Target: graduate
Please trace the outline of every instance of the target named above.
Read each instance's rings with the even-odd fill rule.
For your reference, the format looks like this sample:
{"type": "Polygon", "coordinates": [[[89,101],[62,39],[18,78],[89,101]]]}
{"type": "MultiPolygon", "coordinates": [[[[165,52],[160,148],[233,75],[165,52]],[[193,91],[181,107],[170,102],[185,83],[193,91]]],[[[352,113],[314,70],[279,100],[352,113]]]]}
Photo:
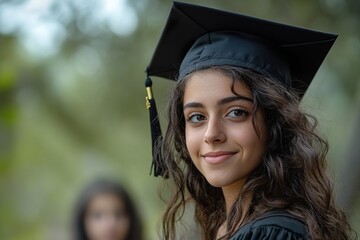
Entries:
{"type": "Polygon", "coordinates": [[[189,202],[195,204],[195,216],[201,227],[203,239],[259,240],[264,239],[284,240],[311,239],[315,240],[332,239],[342,240],[354,238],[344,213],[334,202],[333,184],[326,173],[326,155],[329,145],[316,129],[317,121],[299,106],[301,99],[338,35],[315,31],[238,14],[185,3],[174,2],[164,30],[147,69],[147,106],[150,112],[153,146],[153,169],[156,176],[161,175],[174,183],[175,191],[167,206],[163,219],[163,240],[177,239],[176,224],[189,202]],[[155,103],[152,93],[150,76],[157,76],[176,81],[168,102],[168,126],[163,138],[161,134],[155,103]]]}

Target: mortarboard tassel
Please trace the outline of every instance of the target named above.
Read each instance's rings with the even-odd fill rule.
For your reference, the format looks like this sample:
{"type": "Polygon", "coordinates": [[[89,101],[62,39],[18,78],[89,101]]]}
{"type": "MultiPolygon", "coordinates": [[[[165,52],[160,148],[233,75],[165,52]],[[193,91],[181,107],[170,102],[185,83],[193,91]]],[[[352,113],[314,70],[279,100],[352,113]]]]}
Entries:
{"type": "Polygon", "coordinates": [[[152,89],[152,81],[148,76],[145,82],[145,85],[147,94],[146,101],[146,107],[149,111],[150,119],[150,123],[152,143],[152,163],[150,171],[150,176],[153,171],[153,173],[155,177],[160,176],[165,177],[164,174],[164,164],[161,157],[161,153],[159,152],[155,152],[156,146],[161,146],[162,140],[162,134],[158,116],[157,107],[156,109],[155,99],[153,98],[152,89]]]}

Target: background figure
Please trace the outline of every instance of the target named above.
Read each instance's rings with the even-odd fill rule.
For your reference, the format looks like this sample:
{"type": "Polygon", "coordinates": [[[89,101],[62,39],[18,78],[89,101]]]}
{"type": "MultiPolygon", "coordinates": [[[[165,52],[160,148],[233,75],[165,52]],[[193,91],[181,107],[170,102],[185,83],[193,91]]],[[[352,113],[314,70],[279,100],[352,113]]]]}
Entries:
{"type": "Polygon", "coordinates": [[[107,180],[99,180],[92,183],[84,189],[76,205],[74,220],[74,235],[75,240],[142,240],[142,225],[133,202],[125,189],[119,184],[115,182],[107,180]]]}

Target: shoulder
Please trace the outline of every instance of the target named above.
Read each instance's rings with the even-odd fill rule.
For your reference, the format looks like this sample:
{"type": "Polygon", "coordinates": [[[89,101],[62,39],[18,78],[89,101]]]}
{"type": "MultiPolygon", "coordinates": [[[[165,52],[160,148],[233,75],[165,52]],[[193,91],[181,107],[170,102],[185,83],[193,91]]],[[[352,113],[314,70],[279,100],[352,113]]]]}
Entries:
{"type": "Polygon", "coordinates": [[[307,232],[307,228],[305,224],[300,220],[294,216],[284,211],[270,211],[262,216],[250,222],[238,229],[238,231],[229,239],[234,240],[246,240],[265,239],[280,240],[285,239],[292,240],[309,239],[307,232]]]}

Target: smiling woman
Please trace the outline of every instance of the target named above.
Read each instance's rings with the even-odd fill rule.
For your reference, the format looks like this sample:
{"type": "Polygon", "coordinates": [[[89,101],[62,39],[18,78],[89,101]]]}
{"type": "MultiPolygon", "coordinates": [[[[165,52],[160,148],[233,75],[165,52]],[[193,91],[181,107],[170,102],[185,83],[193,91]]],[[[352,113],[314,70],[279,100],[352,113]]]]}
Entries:
{"type": "Polygon", "coordinates": [[[185,128],[186,144],[190,156],[192,160],[197,168],[212,186],[221,187],[229,210],[233,202],[228,197],[227,193],[232,193],[232,189],[241,189],[247,177],[258,165],[264,152],[265,144],[265,128],[259,112],[255,113],[260,117],[257,125],[261,129],[258,136],[252,121],[252,115],[254,115],[251,91],[245,84],[239,81],[235,82],[234,87],[234,92],[231,91],[232,83],[232,79],[219,70],[208,69],[191,74],[186,84],[184,98],[184,116],[186,120],[185,128]]]}
{"type": "Polygon", "coordinates": [[[168,109],[169,123],[162,145],[154,143],[155,162],[164,168],[162,174],[174,181],[176,189],[168,204],[163,220],[163,239],[176,239],[176,223],[190,199],[195,204],[195,215],[201,227],[204,239],[258,240],[263,239],[283,240],[312,239],[352,239],[352,232],[344,214],[335,204],[332,183],[326,174],[326,155],[329,145],[316,131],[317,120],[306,113],[299,106],[300,101],[330,48],[336,39],[336,35],[309,30],[213,9],[175,2],[147,72],[151,75],[177,80],[176,85],[170,96],[168,109]]]}

